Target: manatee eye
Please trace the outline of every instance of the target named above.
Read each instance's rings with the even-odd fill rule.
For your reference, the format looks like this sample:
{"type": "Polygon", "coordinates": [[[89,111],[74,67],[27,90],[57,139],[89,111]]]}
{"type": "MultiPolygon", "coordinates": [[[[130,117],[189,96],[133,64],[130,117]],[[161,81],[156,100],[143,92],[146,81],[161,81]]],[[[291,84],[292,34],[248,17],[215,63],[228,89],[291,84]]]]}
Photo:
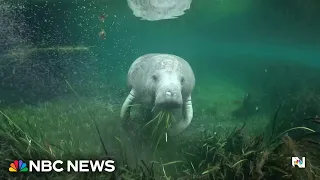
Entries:
{"type": "Polygon", "coordinates": [[[156,75],[152,75],[152,79],[156,82],[158,81],[158,77],[156,75]]]}
{"type": "Polygon", "coordinates": [[[183,83],[185,82],[185,78],[183,77],[181,77],[180,82],[183,83]]]}

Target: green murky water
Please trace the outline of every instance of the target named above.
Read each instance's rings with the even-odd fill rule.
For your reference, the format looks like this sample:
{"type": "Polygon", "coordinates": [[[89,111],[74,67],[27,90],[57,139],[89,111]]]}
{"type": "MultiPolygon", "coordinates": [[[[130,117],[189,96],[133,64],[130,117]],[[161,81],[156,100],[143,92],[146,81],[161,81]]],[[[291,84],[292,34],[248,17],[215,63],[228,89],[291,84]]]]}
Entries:
{"type": "MultiPolygon", "coordinates": [[[[0,63],[1,72],[0,97],[1,111],[22,127],[27,121],[42,136],[34,135],[38,141],[66,146],[74,153],[85,152],[97,157],[104,152],[94,124],[96,122],[109,152],[119,157],[118,141],[114,137],[120,138],[129,159],[129,164],[133,164],[140,159],[147,161],[153,160],[152,153],[139,135],[142,130],[134,126],[124,130],[119,116],[119,110],[129,91],[126,85],[128,68],[135,59],[147,53],[166,53],[178,55],[188,61],[193,69],[196,79],[196,84],[193,93],[194,118],[191,124],[181,137],[173,138],[168,146],[163,146],[162,156],[168,161],[174,161],[179,155],[167,151],[179,151],[175,141],[183,141],[193,136],[197,136],[206,129],[215,134],[224,136],[227,131],[246,123],[244,131],[249,138],[263,132],[269,136],[272,131],[274,115],[281,104],[277,120],[276,130],[280,132],[295,126],[304,126],[319,130],[313,123],[303,119],[319,115],[320,93],[319,89],[320,65],[320,24],[319,20],[320,4],[316,1],[293,1],[213,0],[194,1],[184,15],[174,19],[155,21],[146,21],[134,16],[126,1],[71,1],[67,2],[55,0],[49,1],[36,0],[28,2],[7,3],[0,0],[3,12],[0,25],[1,50],[0,63]]],[[[299,131],[288,135],[294,137],[299,136],[303,133],[299,131]]]]}

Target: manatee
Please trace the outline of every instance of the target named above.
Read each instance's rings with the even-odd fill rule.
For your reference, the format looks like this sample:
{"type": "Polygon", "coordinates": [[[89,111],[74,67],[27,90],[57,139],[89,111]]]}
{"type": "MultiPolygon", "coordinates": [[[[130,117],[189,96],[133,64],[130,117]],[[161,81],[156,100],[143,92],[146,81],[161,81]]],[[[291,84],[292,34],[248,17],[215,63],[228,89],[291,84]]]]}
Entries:
{"type": "Polygon", "coordinates": [[[127,0],[128,5],[129,7],[133,12],[134,16],[141,18],[141,20],[155,21],[169,19],[174,19],[185,14],[185,10],[186,11],[191,8],[190,7],[192,2],[192,0],[127,0]]]}
{"type": "Polygon", "coordinates": [[[153,53],[141,56],[134,61],[130,67],[127,76],[127,81],[128,85],[131,90],[129,94],[126,98],[121,108],[120,115],[121,119],[126,120],[130,119],[131,106],[134,104],[140,104],[151,109],[157,109],[171,111],[175,114],[178,114],[179,118],[173,123],[168,132],[169,135],[173,136],[178,135],[184,131],[191,123],[193,116],[193,110],[191,96],[192,91],[195,85],[195,77],[192,69],[188,62],[182,58],[175,55],[169,54],[153,53]]]}

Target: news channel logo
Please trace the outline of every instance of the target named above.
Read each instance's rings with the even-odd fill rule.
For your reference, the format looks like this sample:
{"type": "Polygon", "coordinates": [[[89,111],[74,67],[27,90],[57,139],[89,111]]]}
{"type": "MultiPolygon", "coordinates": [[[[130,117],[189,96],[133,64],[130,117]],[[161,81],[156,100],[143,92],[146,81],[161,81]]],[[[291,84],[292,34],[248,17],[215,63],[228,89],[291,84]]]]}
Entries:
{"type": "Polygon", "coordinates": [[[292,166],[295,167],[301,168],[305,168],[305,157],[302,157],[301,159],[298,157],[291,157],[292,162],[292,166]]]}
{"type": "Polygon", "coordinates": [[[46,160],[29,160],[29,162],[26,162],[22,160],[14,160],[9,166],[9,172],[15,173],[18,172],[52,172],[50,171],[59,172],[65,171],[70,172],[107,172],[111,173],[115,171],[115,164],[114,166],[115,161],[111,160],[69,160],[65,161],[59,160],[54,161],[46,160]],[[61,166],[66,163],[66,169],[65,169],[61,166]]]}

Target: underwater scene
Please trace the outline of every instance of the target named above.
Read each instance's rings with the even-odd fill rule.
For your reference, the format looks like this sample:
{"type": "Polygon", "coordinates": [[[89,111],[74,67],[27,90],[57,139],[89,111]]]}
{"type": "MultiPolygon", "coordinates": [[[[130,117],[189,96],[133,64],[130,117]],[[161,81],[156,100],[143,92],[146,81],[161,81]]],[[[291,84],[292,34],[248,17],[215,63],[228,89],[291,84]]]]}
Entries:
{"type": "Polygon", "coordinates": [[[54,179],[169,180],[320,180],[320,1],[315,0],[96,0],[0,0],[0,159],[1,179],[54,179]]]}

